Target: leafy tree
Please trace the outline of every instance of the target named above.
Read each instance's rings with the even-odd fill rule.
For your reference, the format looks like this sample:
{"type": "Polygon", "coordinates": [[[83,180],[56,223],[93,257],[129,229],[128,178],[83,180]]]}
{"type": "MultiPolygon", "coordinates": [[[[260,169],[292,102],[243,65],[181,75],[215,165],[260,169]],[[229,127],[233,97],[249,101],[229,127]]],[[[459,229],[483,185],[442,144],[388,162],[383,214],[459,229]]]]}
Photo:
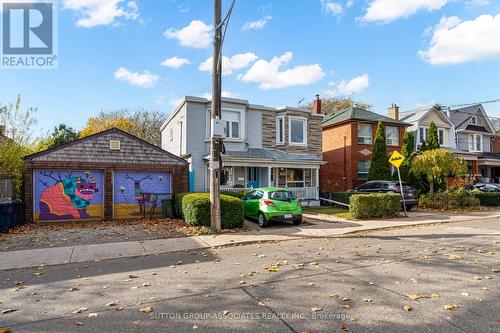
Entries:
{"type": "Polygon", "coordinates": [[[440,146],[439,141],[437,128],[434,122],[431,122],[430,126],[427,133],[426,144],[426,150],[438,149],[440,146]]]}
{"type": "Polygon", "coordinates": [[[422,152],[428,150],[426,141],[425,140],[421,143],[420,150],[422,152]]]}
{"type": "Polygon", "coordinates": [[[415,146],[415,140],[414,133],[410,131],[405,131],[403,138],[402,148],[401,153],[405,158],[400,168],[401,177],[403,181],[412,183],[413,178],[410,171],[411,167],[411,162],[413,158],[415,146]]]}
{"type": "Polygon", "coordinates": [[[31,139],[34,126],[37,122],[33,115],[36,111],[36,108],[31,107],[24,110],[21,109],[21,99],[19,95],[14,103],[2,106],[0,104],[0,125],[5,126],[5,137],[0,137],[0,178],[11,178],[15,180],[17,192],[16,195],[19,195],[22,183],[23,165],[23,157],[33,152],[32,141],[31,139]]]}
{"type": "Polygon", "coordinates": [[[388,156],[386,144],[386,137],[384,128],[383,123],[379,121],[377,127],[375,141],[374,141],[372,157],[370,168],[368,174],[368,180],[391,180],[391,173],[389,164],[388,160],[388,156]]]}
{"type": "Polygon", "coordinates": [[[84,137],[115,127],[134,135],[158,146],[161,144],[161,139],[160,128],[163,122],[166,118],[166,114],[159,111],[149,111],[142,109],[131,111],[127,109],[120,110],[102,111],[95,117],[89,118],[85,127],[79,134],[80,137],[84,137]]]}
{"type": "Polygon", "coordinates": [[[49,138],[50,142],[48,146],[48,148],[52,148],[68,143],[77,139],[78,139],[79,135],[78,134],[73,128],[69,127],[65,124],[60,124],[56,127],[55,127],[50,137],[49,138]]]}
{"type": "MultiPolygon", "coordinates": [[[[346,109],[355,105],[360,108],[368,110],[371,110],[372,106],[368,104],[361,102],[356,102],[353,98],[349,97],[324,97],[321,104],[322,108],[322,112],[325,114],[329,114],[340,111],[346,109]]],[[[312,103],[308,103],[310,104],[305,105],[305,108],[312,109],[312,103]]]]}
{"type": "Polygon", "coordinates": [[[415,157],[412,162],[411,168],[411,172],[418,176],[426,176],[429,183],[430,191],[432,195],[434,192],[434,184],[444,181],[446,177],[457,176],[467,173],[467,167],[463,159],[457,156],[452,152],[441,149],[434,149],[432,150],[428,150],[415,157]]]}

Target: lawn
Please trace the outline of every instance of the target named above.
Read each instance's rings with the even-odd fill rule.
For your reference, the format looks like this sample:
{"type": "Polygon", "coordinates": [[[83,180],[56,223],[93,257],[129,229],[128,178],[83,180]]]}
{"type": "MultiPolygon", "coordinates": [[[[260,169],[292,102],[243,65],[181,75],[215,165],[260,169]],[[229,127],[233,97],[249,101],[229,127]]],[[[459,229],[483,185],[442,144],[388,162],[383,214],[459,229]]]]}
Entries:
{"type": "Polygon", "coordinates": [[[328,215],[337,217],[342,218],[348,219],[352,218],[348,210],[338,208],[334,207],[304,207],[303,209],[304,213],[308,214],[321,215],[328,215]]]}

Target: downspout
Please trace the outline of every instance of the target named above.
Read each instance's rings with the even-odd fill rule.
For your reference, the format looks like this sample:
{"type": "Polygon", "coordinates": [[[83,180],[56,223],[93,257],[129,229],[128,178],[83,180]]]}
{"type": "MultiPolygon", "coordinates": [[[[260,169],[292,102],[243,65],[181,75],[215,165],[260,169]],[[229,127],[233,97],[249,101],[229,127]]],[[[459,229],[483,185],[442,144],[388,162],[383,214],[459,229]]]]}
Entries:
{"type": "Polygon", "coordinates": [[[347,191],[347,181],[346,183],[347,177],[347,173],[346,156],[346,144],[347,136],[344,135],[344,139],[343,154],[344,172],[343,171],[344,176],[343,177],[344,187],[344,191],[347,191]]]}

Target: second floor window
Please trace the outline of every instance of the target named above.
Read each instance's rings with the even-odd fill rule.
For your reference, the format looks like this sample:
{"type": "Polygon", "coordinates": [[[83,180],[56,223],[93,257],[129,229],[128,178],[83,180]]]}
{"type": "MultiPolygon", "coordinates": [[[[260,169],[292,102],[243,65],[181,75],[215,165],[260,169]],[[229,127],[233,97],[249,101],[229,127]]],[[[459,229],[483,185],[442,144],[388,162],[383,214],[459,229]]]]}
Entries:
{"type": "Polygon", "coordinates": [[[366,124],[358,123],[358,132],[357,136],[358,144],[372,144],[372,125],[370,124],[366,124]]]}
{"type": "Polygon", "coordinates": [[[468,145],[469,147],[469,151],[472,152],[482,152],[482,135],[478,134],[472,134],[474,135],[469,135],[468,145]]]}
{"type": "Polygon", "coordinates": [[[292,145],[303,145],[307,144],[307,119],[299,117],[294,117],[290,116],[289,119],[289,143],[292,145]]]}
{"type": "Polygon", "coordinates": [[[280,145],[285,144],[285,116],[278,116],[276,120],[276,144],[280,145]]]}
{"type": "Polygon", "coordinates": [[[399,146],[399,131],[398,127],[391,126],[387,126],[386,129],[386,142],[388,146],[399,146]]]}
{"type": "Polygon", "coordinates": [[[222,118],[222,119],[226,121],[225,132],[225,137],[229,139],[240,139],[240,112],[227,111],[223,111],[222,118]]]}

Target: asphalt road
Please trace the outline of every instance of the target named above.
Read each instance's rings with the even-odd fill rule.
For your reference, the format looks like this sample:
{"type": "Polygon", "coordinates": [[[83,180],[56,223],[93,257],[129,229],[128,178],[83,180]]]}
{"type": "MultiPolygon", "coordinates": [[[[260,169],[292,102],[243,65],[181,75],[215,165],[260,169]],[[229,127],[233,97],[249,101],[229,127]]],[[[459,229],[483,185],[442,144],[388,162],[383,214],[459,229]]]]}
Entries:
{"type": "Polygon", "coordinates": [[[497,251],[500,243],[500,220],[491,220],[387,231],[332,239],[314,239],[250,245],[131,258],[7,271],[0,271],[0,328],[9,327],[16,332],[286,332],[500,332],[500,262],[497,251]]]}

